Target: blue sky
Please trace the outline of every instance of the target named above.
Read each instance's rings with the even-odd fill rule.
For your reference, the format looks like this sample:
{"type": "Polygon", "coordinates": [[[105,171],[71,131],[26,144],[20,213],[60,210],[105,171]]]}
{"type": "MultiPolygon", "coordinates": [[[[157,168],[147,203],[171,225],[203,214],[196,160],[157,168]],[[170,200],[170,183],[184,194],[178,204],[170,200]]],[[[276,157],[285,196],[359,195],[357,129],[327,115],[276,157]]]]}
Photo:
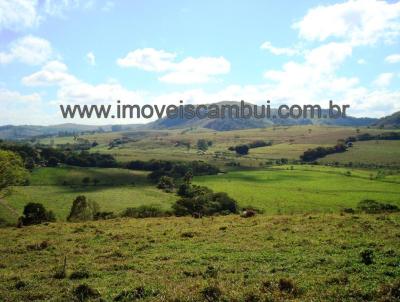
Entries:
{"type": "MultiPolygon", "coordinates": [[[[1,0],[0,8],[0,124],[55,124],[64,122],[58,108],[58,104],[111,104],[119,100],[132,104],[175,104],[182,99],[186,103],[214,102],[226,100],[242,100],[262,104],[269,100],[273,104],[327,104],[329,98],[340,104],[351,104],[349,113],[356,116],[381,116],[400,110],[400,3],[396,1],[359,0],[355,1],[122,1],[96,0],[88,1],[70,0],[1,0]]],[[[100,120],[77,120],[73,122],[95,124],[111,122],[100,120]]],[[[134,123],[138,120],[127,120],[120,123],[134,123]]]]}

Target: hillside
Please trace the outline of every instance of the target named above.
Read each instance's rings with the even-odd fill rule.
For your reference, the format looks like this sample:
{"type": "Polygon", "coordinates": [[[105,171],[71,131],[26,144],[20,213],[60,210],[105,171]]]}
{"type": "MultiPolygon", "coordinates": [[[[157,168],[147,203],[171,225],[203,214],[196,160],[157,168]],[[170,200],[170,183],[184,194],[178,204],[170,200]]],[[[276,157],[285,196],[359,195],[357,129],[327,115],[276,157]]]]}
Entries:
{"type": "Polygon", "coordinates": [[[393,114],[382,118],[375,122],[373,125],[379,128],[400,128],[400,111],[394,113],[393,114]]]}
{"type": "MultiPolygon", "coordinates": [[[[364,126],[368,126],[377,121],[377,119],[371,118],[359,118],[351,117],[334,119],[324,118],[301,118],[297,119],[289,118],[288,119],[278,118],[277,109],[271,109],[271,116],[274,118],[258,118],[252,117],[247,119],[235,117],[235,109],[232,118],[229,118],[226,110],[226,117],[217,119],[206,118],[200,119],[196,117],[192,119],[179,118],[173,119],[169,119],[165,117],[149,124],[147,127],[154,129],[174,129],[194,127],[200,127],[220,131],[225,131],[245,129],[260,128],[276,125],[321,125],[344,126],[351,126],[355,127],[364,126]]],[[[240,106],[240,102],[221,102],[213,104],[218,106],[222,112],[222,106],[227,105],[236,105],[240,106]]],[[[327,115],[328,110],[322,109],[322,116],[327,115]]],[[[261,107],[257,105],[257,112],[261,112],[261,107]]],[[[247,103],[253,107],[255,105],[247,103]]]]}

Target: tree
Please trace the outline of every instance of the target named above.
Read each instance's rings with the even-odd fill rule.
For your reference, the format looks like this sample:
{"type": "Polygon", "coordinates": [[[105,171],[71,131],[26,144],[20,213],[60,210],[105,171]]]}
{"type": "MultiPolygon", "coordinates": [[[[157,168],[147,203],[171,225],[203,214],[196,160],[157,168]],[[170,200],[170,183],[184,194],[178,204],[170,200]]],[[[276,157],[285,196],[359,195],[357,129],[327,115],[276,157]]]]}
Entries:
{"type": "Polygon", "coordinates": [[[56,157],[52,156],[53,157],[50,157],[47,163],[47,166],[50,167],[56,167],[58,165],[59,161],[56,157]]]}
{"type": "Polygon", "coordinates": [[[0,191],[5,189],[13,185],[18,185],[25,184],[28,180],[29,175],[27,171],[24,167],[24,164],[20,156],[10,151],[0,150],[0,191]]]}
{"type": "Polygon", "coordinates": [[[85,177],[82,179],[82,183],[85,185],[88,185],[90,182],[90,178],[89,177],[85,177]]]}
{"type": "Polygon", "coordinates": [[[23,225],[28,225],[39,224],[45,222],[52,222],[56,220],[55,217],[54,213],[51,211],[47,211],[43,205],[39,203],[32,203],[32,202],[27,204],[24,208],[23,215],[20,219],[23,225]]]}
{"type": "Polygon", "coordinates": [[[73,203],[70,213],[67,219],[69,221],[84,221],[93,220],[100,211],[99,205],[95,202],[87,200],[86,196],[81,195],[77,196],[73,203]]]}
{"type": "Polygon", "coordinates": [[[184,183],[189,184],[191,183],[193,178],[193,174],[192,171],[188,171],[188,173],[187,171],[183,178],[184,183]]]}
{"type": "Polygon", "coordinates": [[[209,145],[208,146],[208,142],[204,139],[199,139],[197,142],[197,148],[200,150],[205,151],[207,150],[209,145]]]}
{"type": "Polygon", "coordinates": [[[166,176],[162,176],[160,179],[158,185],[157,183],[157,188],[168,191],[172,191],[174,187],[174,182],[172,177],[166,176]]]}
{"type": "Polygon", "coordinates": [[[247,155],[249,150],[249,149],[248,145],[239,145],[235,147],[235,150],[237,154],[242,155],[247,155]]]}

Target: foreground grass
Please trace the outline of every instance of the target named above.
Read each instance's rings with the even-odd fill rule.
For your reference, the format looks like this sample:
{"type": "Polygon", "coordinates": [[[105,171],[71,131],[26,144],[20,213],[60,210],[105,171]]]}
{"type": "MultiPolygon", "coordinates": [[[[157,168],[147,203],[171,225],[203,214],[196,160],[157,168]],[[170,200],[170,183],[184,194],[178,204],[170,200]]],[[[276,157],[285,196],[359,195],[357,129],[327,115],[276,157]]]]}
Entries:
{"type": "Polygon", "coordinates": [[[73,289],[84,282],[99,292],[105,301],[111,301],[124,290],[132,290],[139,286],[154,294],[143,300],[150,301],[204,301],[203,289],[212,285],[219,288],[225,301],[352,301],[379,300],[383,294],[380,290],[383,284],[391,284],[400,278],[400,215],[355,215],[318,214],[320,215],[258,216],[247,219],[235,216],[195,219],[191,218],[125,219],[83,223],[58,223],[22,228],[10,228],[0,229],[0,301],[74,301],[73,289]],[[65,255],[67,259],[67,278],[58,280],[53,276],[62,264],[65,255]],[[280,289],[276,284],[282,278],[291,280],[295,290],[280,289]],[[373,263],[369,265],[363,263],[360,254],[366,250],[372,251],[373,263]],[[89,273],[80,280],[71,279],[72,272],[87,271],[89,273]]]}

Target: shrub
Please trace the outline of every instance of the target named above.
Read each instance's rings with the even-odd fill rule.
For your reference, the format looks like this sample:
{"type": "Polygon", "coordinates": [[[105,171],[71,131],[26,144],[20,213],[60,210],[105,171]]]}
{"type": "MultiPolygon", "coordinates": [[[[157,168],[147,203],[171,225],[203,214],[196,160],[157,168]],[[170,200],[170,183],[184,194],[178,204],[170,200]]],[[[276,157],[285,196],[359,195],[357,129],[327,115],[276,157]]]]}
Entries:
{"type": "Polygon", "coordinates": [[[109,212],[103,211],[104,212],[99,212],[95,213],[94,218],[94,220],[104,220],[111,219],[115,218],[115,216],[113,212],[109,212]]]}
{"type": "Polygon", "coordinates": [[[159,181],[157,185],[157,188],[160,189],[171,192],[174,188],[174,182],[172,177],[166,176],[162,176],[159,181]]]}
{"type": "Polygon", "coordinates": [[[153,297],[158,295],[160,293],[156,290],[150,289],[148,289],[143,286],[139,286],[132,290],[125,290],[123,291],[114,298],[114,301],[123,302],[134,301],[144,299],[149,297],[153,297]]]}
{"type": "Polygon", "coordinates": [[[70,213],[67,219],[69,221],[84,221],[93,220],[96,216],[97,213],[99,213],[99,207],[97,203],[92,201],[87,200],[86,196],[80,195],[74,200],[70,213]]]}
{"type": "Polygon", "coordinates": [[[239,155],[247,155],[249,150],[249,146],[244,144],[243,145],[239,145],[235,147],[235,152],[239,155]]]}
{"type": "Polygon", "coordinates": [[[175,202],[176,203],[172,206],[174,211],[175,215],[179,216],[194,215],[201,215],[199,216],[218,214],[224,214],[237,213],[238,209],[237,202],[233,199],[229,197],[226,193],[215,193],[210,192],[206,193],[203,193],[189,197],[183,198],[175,202]]]}
{"type": "Polygon", "coordinates": [[[160,217],[167,216],[167,213],[163,211],[159,208],[155,206],[149,205],[145,205],[134,208],[128,208],[123,212],[121,216],[124,217],[139,218],[156,217],[160,217]]]}
{"type": "Polygon", "coordinates": [[[73,290],[73,293],[76,298],[81,302],[87,301],[91,299],[96,299],[100,297],[100,293],[95,289],[91,288],[89,285],[85,284],[81,284],[73,290]]]}
{"type": "Polygon", "coordinates": [[[222,297],[222,293],[221,289],[217,286],[206,286],[201,292],[202,295],[205,300],[209,302],[215,302],[220,301],[222,297]]]}
{"type": "Polygon", "coordinates": [[[76,271],[72,272],[69,278],[72,280],[86,279],[89,278],[89,272],[85,270],[78,270],[80,271],[76,271]]]}
{"type": "Polygon", "coordinates": [[[24,207],[23,216],[19,219],[23,226],[24,225],[28,226],[29,225],[39,224],[45,222],[52,222],[56,221],[54,213],[51,211],[47,211],[43,205],[39,203],[29,203],[24,207]]]}
{"type": "Polygon", "coordinates": [[[373,251],[368,249],[363,251],[360,253],[362,264],[363,262],[366,266],[367,265],[373,264],[373,251]]]}
{"type": "Polygon", "coordinates": [[[357,208],[363,212],[372,214],[388,212],[395,212],[399,211],[399,209],[396,205],[388,204],[381,203],[374,200],[370,200],[368,199],[362,201],[358,203],[357,208]]]}

